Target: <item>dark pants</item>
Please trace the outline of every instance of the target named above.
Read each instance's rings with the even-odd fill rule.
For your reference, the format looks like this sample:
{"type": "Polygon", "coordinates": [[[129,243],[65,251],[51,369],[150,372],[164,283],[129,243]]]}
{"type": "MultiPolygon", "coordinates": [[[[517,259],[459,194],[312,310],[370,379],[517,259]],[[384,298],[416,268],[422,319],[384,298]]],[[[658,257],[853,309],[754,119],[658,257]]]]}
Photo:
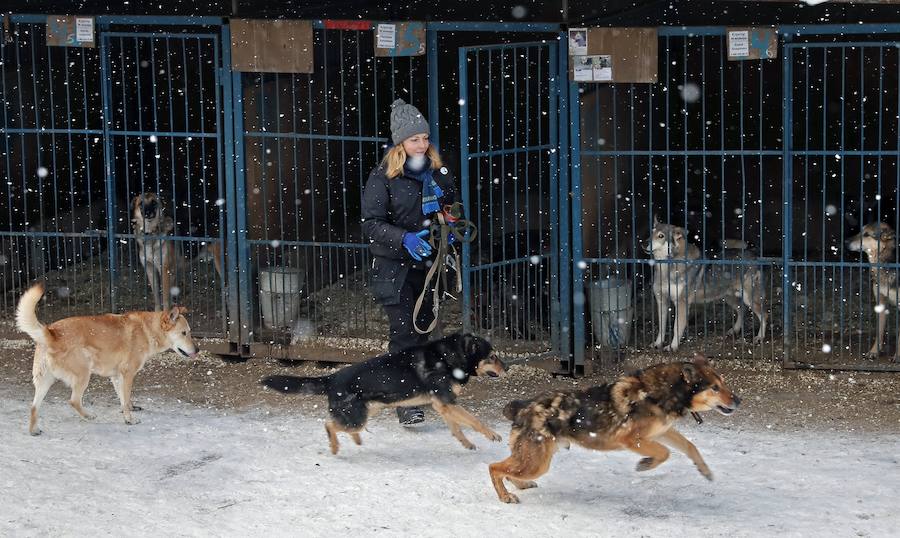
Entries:
{"type": "MultiPolygon", "coordinates": [[[[412,346],[427,343],[430,334],[419,334],[413,326],[412,318],[416,302],[422,291],[427,273],[423,270],[410,268],[400,291],[400,300],[398,304],[383,306],[388,318],[390,329],[390,338],[388,352],[393,353],[412,346]]],[[[417,326],[421,329],[426,329],[433,320],[433,286],[426,295],[421,306],[417,322],[417,326]]]]}

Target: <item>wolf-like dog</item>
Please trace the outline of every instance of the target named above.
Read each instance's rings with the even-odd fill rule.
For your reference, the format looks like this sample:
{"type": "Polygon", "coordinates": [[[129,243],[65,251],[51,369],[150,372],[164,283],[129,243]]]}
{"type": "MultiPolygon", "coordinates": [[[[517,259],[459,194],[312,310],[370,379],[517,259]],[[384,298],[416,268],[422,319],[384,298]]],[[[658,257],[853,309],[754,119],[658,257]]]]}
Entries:
{"type": "MultiPolygon", "coordinates": [[[[690,304],[723,300],[736,311],[736,319],[734,324],[725,335],[740,333],[744,320],[742,303],[749,306],[760,322],[760,328],[753,340],[757,344],[765,338],[768,315],[762,282],[762,270],[757,266],[729,265],[725,266],[694,263],[701,258],[698,246],[689,242],[684,228],[660,222],[655,218],[650,237],[642,247],[656,262],[653,267],[652,288],[658,309],[659,333],[651,347],[658,348],[664,345],[668,320],[668,306],[673,301],[675,305],[675,319],[673,339],[663,349],[677,351],[687,325],[690,304]]],[[[723,260],[754,260],[757,256],[741,248],[727,248],[731,246],[744,247],[739,241],[727,240],[723,260]]]]}
{"type": "MultiPolygon", "coordinates": [[[[881,306],[877,310],[877,329],[875,341],[866,355],[871,358],[877,358],[882,351],[889,307],[896,309],[900,306],[900,289],[898,289],[898,270],[890,268],[876,266],[869,268],[871,288],[876,304],[881,306]]],[[[870,264],[884,264],[895,263],[896,236],[894,231],[888,224],[877,222],[864,226],[859,234],[847,240],[848,249],[857,252],[864,252],[870,264]]],[[[900,334],[898,334],[898,344],[892,362],[900,362],[900,334]]]]}

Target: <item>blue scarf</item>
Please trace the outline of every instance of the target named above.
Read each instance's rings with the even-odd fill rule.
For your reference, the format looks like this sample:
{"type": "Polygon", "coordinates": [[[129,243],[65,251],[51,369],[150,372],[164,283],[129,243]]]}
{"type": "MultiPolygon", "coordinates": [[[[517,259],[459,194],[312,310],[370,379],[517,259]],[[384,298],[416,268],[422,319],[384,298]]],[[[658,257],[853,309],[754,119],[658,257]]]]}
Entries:
{"type": "Polygon", "coordinates": [[[440,211],[440,206],[439,199],[444,195],[440,187],[434,179],[430,159],[426,158],[423,169],[417,172],[409,169],[405,163],[404,170],[406,176],[416,179],[422,183],[422,207],[423,215],[427,215],[440,211]]]}

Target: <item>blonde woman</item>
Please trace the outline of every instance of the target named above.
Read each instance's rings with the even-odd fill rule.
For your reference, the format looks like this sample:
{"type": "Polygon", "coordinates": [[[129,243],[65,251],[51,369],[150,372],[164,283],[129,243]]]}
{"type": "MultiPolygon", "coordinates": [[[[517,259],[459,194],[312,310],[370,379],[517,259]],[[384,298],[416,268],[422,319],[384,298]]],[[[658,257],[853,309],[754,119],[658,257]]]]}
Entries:
{"type": "MultiPolygon", "coordinates": [[[[427,242],[428,224],[444,206],[456,202],[458,195],[454,177],[445,166],[438,151],[429,141],[430,126],[417,108],[399,99],[393,103],[390,117],[391,137],[394,145],[387,151],[381,163],[371,172],[365,187],[362,200],[363,232],[370,243],[370,249],[373,259],[370,287],[376,301],[383,306],[389,320],[390,332],[389,352],[393,353],[428,341],[428,334],[420,334],[413,328],[413,313],[416,301],[424,286],[427,269],[434,260],[431,245],[427,242]]],[[[424,412],[418,408],[397,408],[400,424],[413,425],[424,421],[424,412]]],[[[432,321],[432,293],[427,293],[421,307],[417,326],[426,328],[432,321]]]]}

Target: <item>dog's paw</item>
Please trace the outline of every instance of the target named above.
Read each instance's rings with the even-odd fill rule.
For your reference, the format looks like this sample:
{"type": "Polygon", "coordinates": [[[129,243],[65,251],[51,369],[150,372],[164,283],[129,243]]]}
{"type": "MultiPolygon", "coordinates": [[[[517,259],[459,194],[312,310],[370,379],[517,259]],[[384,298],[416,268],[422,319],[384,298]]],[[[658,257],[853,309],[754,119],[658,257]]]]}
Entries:
{"type": "Polygon", "coordinates": [[[476,445],[468,441],[461,441],[462,446],[467,449],[469,450],[473,450],[473,451],[477,449],[476,445]]]}
{"type": "Polygon", "coordinates": [[[495,442],[499,442],[502,441],[502,437],[494,431],[489,430],[485,433],[485,437],[491,441],[495,442]]]}
{"type": "Polygon", "coordinates": [[[678,350],[679,346],[678,344],[669,344],[662,348],[664,352],[665,351],[670,352],[675,352],[678,350]]]}
{"type": "Polygon", "coordinates": [[[39,436],[42,434],[42,430],[38,429],[34,429],[36,430],[30,430],[29,432],[31,436],[39,436]]]}
{"type": "Polygon", "coordinates": [[[129,425],[135,425],[140,423],[141,422],[139,418],[134,417],[130,417],[125,419],[125,423],[129,425]]]}
{"type": "Polygon", "coordinates": [[[82,419],[86,421],[93,421],[96,419],[96,415],[92,414],[84,414],[86,415],[82,415],[82,419]]]}
{"type": "Polygon", "coordinates": [[[136,405],[132,405],[132,411],[141,411],[144,409],[141,407],[136,405]]]}
{"type": "Polygon", "coordinates": [[[762,336],[755,336],[752,341],[753,341],[754,344],[760,344],[764,342],[765,338],[762,336]]]}
{"type": "Polygon", "coordinates": [[[520,503],[519,499],[516,495],[509,493],[507,493],[507,494],[500,497],[501,502],[503,502],[509,504],[518,504],[520,503]]]}
{"type": "Polygon", "coordinates": [[[655,467],[655,462],[654,458],[649,457],[645,457],[640,460],[636,466],[636,471],[640,472],[649,470],[655,467]]]}
{"type": "Polygon", "coordinates": [[[707,468],[708,469],[703,469],[698,467],[699,472],[708,480],[712,482],[714,479],[713,473],[707,468]]]}
{"type": "Polygon", "coordinates": [[[879,350],[875,348],[871,348],[864,356],[868,359],[876,359],[878,358],[880,354],[880,350],[879,350]]]}
{"type": "Polygon", "coordinates": [[[538,487],[537,483],[533,481],[517,481],[512,483],[519,489],[524,490],[538,487]]]}

